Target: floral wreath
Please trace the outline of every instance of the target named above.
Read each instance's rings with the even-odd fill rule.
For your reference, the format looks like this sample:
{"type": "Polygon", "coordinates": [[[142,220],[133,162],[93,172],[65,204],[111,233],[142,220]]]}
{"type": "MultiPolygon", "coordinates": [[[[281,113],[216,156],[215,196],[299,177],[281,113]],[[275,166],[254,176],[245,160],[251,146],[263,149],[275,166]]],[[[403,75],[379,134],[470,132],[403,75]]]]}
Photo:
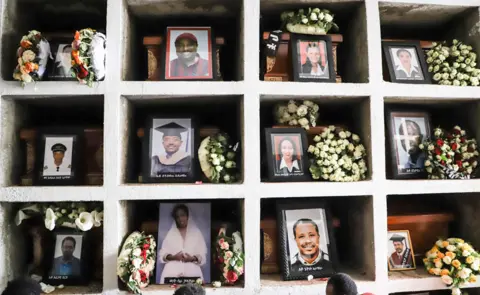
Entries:
{"type": "Polygon", "coordinates": [[[74,39],[72,43],[71,61],[72,65],[71,71],[73,77],[77,78],[80,83],[85,84],[91,87],[94,81],[101,81],[105,76],[105,58],[106,54],[105,45],[105,35],[89,28],[76,31],[74,39]]]}
{"type": "MultiPolygon", "coordinates": [[[[216,241],[216,256],[215,263],[222,273],[221,281],[225,284],[232,285],[244,274],[244,267],[245,257],[243,249],[243,243],[240,232],[233,233],[231,237],[226,236],[225,230],[223,227],[219,232],[216,241]]],[[[221,285],[217,282],[213,282],[213,287],[218,287],[221,285]]]]}
{"type": "Polygon", "coordinates": [[[20,46],[17,50],[17,61],[18,63],[14,71],[13,76],[14,79],[22,82],[22,86],[33,81],[40,81],[45,72],[48,60],[48,57],[51,57],[50,45],[46,39],[42,37],[42,34],[38,31],[32,30],[28,32],[28,34],[23,36],[20,42],[20,46]]]}
{"type": "Polygon", "coordinates": [[[215,183],[225,182],[226,183],[234,183],[238,178],[238,171],[235,160],[236,158],[236,154],[239,144],[231,145],[229,136],[225,133],[219,133],[215,135],[207,137],[202,141],[198,151],[200,166],[205,176],[211,181],[215,183]]]}
{"type": "Polygon", "coordinates": [[[128,236],[123,245],[117,260],[117,274],[121,280],[125,283],[129,290],[136,294],[141,294],[141,290],[148,286],[150,282],[150,277],[153,273],[155,267],[156,257],[156,243],[154,237],[151,235],[146,235],[137,231],[136,231],[128,236]]]}

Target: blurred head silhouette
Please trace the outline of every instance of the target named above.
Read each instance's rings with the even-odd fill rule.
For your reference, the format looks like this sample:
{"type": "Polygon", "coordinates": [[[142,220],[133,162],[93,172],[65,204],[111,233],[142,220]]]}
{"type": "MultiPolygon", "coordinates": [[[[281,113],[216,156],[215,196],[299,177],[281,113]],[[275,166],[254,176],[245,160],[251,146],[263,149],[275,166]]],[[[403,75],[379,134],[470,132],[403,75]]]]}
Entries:
{"type": "Polygon", "coordinates": [[[38,282],[32,279],[27,277],[28,278],[20,278],[13,280],[9,282],[6,288],[3,292],[2,295],[40,295],[42,292],[40,285],[38,282]]]}
{"type": "Polygon", "coordinates": [[[351,277],[346,274],[342,273],[337,273],[331,277],[328,281],[326,291],[326,295],[358,295],[357,287],[355,283],[351,278],[351,277]]]}

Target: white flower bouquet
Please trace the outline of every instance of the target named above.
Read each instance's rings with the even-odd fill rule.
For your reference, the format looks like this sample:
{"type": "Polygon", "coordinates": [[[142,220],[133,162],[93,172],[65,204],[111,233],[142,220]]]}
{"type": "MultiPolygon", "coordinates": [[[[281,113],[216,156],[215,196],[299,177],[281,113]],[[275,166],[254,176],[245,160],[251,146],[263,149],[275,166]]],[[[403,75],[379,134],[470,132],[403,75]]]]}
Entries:
{"type": "Polygon", "coordinates": [[[467,45],[457,40],[453,40],[452,45],[448,45],[445,41],[441,44],[433,43],[433,48],[426,52],[427,57],[428,71],[432,74],[434,82],[441,85],[468,86],[480,86],[480,69],[476,68],[476,54],[473,50],[472,46],[467,45]]]}
{"type": "Polygon", "coordinates": [[[32,30],[27,33],[29,34],[23,36],[20,42],[20,46],[17,50],[17,61],[18,63],[14,71],[13,76],[15,80],[21,81],[23,86],[29,82],[41,80],[45,72],[49,57],[51,58],[50,46],[48,42],[39,31],[32,30]]]}
{"type": "Polygon", "coordinates": [[[98,227],[102,226],[104,215],[102,203],[94,202],[95,203],[90,202],[86,203],[33,203],[27,204],[17,211],[15,222],[18,227],[24,220],[35,217],[43,217],[45,226],[48,230],[52,231],[57,226],[77,229],[83,231],[88,231],[94,227],[98,227]]]}
{"type": "Polygon", "coordinates": [[[215,135],[206,137],[201,143],[198,152],[199,160],[201,168],[205,176],[213,183],[232,183],[238,180],[238,171],[236,161],[237,156],[236,154],[239,144],[231,145],[229,135],[225,133],[218,133],[215,135]]]}
{"type": "Polygon", "coordinates": [[[129,235],[122,247],[117,260],[117,274],[119,277],[133,293],[140,294],[142,289],[148,286],[155,267],[156,257],[156,243],[154,237],[151,235],[147,235],[136,231],[129,235]]]}
{"type": "Polygon", "coordinates": [[[300,126],[303,128],[308,130],[311,127],[315,127],[317,123],[318,116],[319,106],[313,102],[308,100],[300,101],[291,100],[286,104],[277,104],[274,110],[275,114],[274,115],[276,123],[288,125],[293,126],[300,126]]]}
{"type": "Polygon", "coordinates": [[[427,140],[419,146],[426,153],[427,157],[424,164],[429,179],[469,179],[477,169],[479,152],[477,143],[474,138],[467,138],[465,130],[458,126],[455,126],[450,133],[440,128],[435,128],[432,140],[427,140]]]}
{"type": "Polygon", "coordinates": [[[334,22],[334,15],[329,11],[325,9],[315,8],[307,8],[309,10],[299,9],[297,13],[290,11],[283,12],[281,15],[281,19],[285,26],[288,31],[292,33],[315,35],[324,35],[328,33],[331,29],[338,30],[338,26],[334,22]]]}
{"type": "Polygon", "coordinates": [[[92,86],[94,81],[101,81],[105,76],[106,38],[104,34],[89,28],[77,31],[76,31],[72,45],[72,51],[71,55],[72,61],[72,76],[77,79],[80,83],[87,84],[88,86],[92,86]]]}
{"type": "Polygon", "coordinates": [[[440,276],[443,283],[452,288],[452,295],[458,295],[462,294],[460,288],[469,284],[477,281],[476,275],[480,274],[480,255],[472,246],[461,239],[457,238],[450,238],[445,240],[440,239],[435,244],[432,249],[427,252],[426,256],[423,260],[425,267],[429,274],[433,275],[440,276]]]}
{"type": "Polygon", "coordinates": [[[309,146],[308,152],[311,156],[311,165],[309,169],[312,175],[313,179],[320,179],[338,182],[349,182],[362,180],[366,178],[367,167],[365,159],[366,157],[366,151],[364,147],[360,142],[360,137],[346,130],[343,130],[334,126],[328,126],[321,134],[314,137],[315,144],[309,146]]]}

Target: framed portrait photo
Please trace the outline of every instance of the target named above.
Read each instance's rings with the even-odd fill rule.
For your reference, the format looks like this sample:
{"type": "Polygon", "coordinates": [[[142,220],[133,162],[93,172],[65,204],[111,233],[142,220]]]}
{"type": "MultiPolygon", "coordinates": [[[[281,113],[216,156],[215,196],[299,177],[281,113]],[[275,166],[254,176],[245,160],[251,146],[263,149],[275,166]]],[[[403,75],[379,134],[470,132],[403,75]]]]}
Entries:
{"type": "Polygon", "coordinates": [[[144,182],[193,182],[196,169],[196,129],[194,126],[194,119],[191,117],[182,117],[162,116],[150,116],[146,123],[146,135],[143,140],[144,145],[143,160],[143,173],[142,178],[144,182]]]}
{"type": "Polygon", "coordinates": [[[308,144],[305,130],[302,128],[266,128],[265,131],[268,162],[268,177],[270,181],[305,181],[310,179],[307,155],[308,144]]]}
{"type": "Polygon", "coordinates": [[[337,265],[335,245],[330,213],[325,203],[321,201],[310,202],[294,201],[277,202],[278,241],[279,241],[280,264],[284,280],[306,280],[310,274],[315,278],[327,277],[334,274],[337,265]]]}
{"type": "Polygon", "coordinates": [[[336,82],[336,75],[334,67],[332,46],[331,41],[331,37],[327,35],[318,36],[316,35],[309,35],[291,34],[291,47],[293,67],[293,75],[294,81],[307,82],[336,82]]]}
{"type": "Polygon", "coordinates": [[[62,230],[54,233],[54,248],[50,267],[47,278],[49,283],[69,285],[82,285],[88,283],[88,281],[90,270],[87,269],[89,259],[88,256],[88,242],[85,232],[81,232],[62,230]]]}
{"type": "Polygon", "coordinates": [[[382,45],[391,81],[397,83],[424,84],[431,84],[431,79],[426,62],[424,53],[421,48],[419,41],[383,41],[382,45]]]}
{"type": "Polygon", "coordinates": [[[71,39],[62,38],[64,39],[56,39],[52,40],[51,45],[51,49],[53,60],[49,60],[48,71],[48,79],[58,81],[76,81],[76,78],[72,77],[71,70],[71,54],[72,50],[71,39]]]}
{"type": "Polygon", "coordinates": [[[214,75],[216,62],[215,45],[211,27],[167,27],[165,47],[165,69],[164,80],[214,80],[214,75]]]}
{"type": "Polygon", "coordinates": [[[426,159],[426,154],[418,146],[430,137],[431,131],[430,116],[427,112],[395,111],[388,111],[388,130],[390,141],[391,152],[392,174],[393,178],[400,179],[424,178],[426,174],[424,163],[426,159]]]}
{"type": "Polygon", "coordinates": [[[193,283],[200,278],[205,283],[211,283],[211,203],[186,203],[160,203],[159,210],[159,216],[156,279],[156,284],[180,284],[193,283]]]}
{"type": "Polygon", "coordinates": [[[78,184],[82,181],[81,177],[82,173],[81,161],[82,149],[84,141],[83,134],[83,129],[79,128],[54,128],[50,129],[40,129],[37,142],[36,171],[38,171],[38,176],[35,180],[34,184],[45,185],[73,185],[78,184]]]}
{"type": "Polygon", "coordinates": [[[397,230],[393,231],[388,231],[388,249],[389,253],[388,262],[388,266],[390,271],[396,271],[411,270],[416,269],[416,267],[412,245],[410,235],[408,230],[397,230]]]}

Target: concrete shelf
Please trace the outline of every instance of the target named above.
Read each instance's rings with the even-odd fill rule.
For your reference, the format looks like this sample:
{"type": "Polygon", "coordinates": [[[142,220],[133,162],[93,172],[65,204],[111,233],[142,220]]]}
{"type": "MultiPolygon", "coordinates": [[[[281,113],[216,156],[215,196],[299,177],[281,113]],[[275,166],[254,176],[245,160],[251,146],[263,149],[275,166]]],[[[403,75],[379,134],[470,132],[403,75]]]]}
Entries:
{"type": "MultiPolygon", "coordinates": [[[[231,288],[207,289],[207,294],[226,295],[254,294],[275,295],[294,294],[324,294],[325,282],[318,281],[284,282],[277,276],[260,275],[259,233],[262,202],[280,198],[318,197],[352,206],[358,198],[363,198],[364,220],[352,225],[367,233],[373,244],[363,245],[358,264],[368,269],[368,276],[347,269],[359,285],[360,291],[383,295],[390,293],[445,289],[439,278],[430,277],[418,270],[411,276],[407,273],[389,274],[387,267],[387,195],[403,196],[411,195],[480,193],[480,180],[387,180],[386,165],[385,108],[395,104],[419,106],[434,111],[457,105],[473,135],[480,141],[479,117],[480,88],[430,85],[410,85],[385,82],[383,76],[381,39],[388,38],[436,40],[458,38],[470,43],[480,55],[480,43],[477,32],[480,23],[479,0],[373,0],[357,1],[335,0],[248,0],[238,1],[216,0],[128,0],[76,1],[62,17],[55,16],[54,4],[64,2],[56,0],[3,0],[0,10],[1,27],[0,132],[0,216],[12,216],[11,204],[32,201],[103,201],[105,210],[103,261],[104,275],[100,288],[94,290],[66,288],[61,294],[127,294],[119,288],[115,268],[119,248],[126,235],[133,229],[129,210],[136,202],[164,200],[190,199],[220,201],[232,200],[245,204],[244,227],[246,257],[244,286],[231,288]],[[132,183],[128,165],[136,121],[142,121],[140,110],[152,107],[194,106],[196,104],[219,109],[218,114],[229,114],[223,127],[233,128],[242,142],[242,182],[237,184],[146,184],[132,183]],[[289,99],[310,99],[315,101],[327,112],[326,117],[344,119],[348,126],[360,135],[368,151],[368,176],[366,181],[351,183],[310,182],[302,183],[268,183],[262,181],[262,130],[272,104],[289,99]],[[104,185],[100,187],[19,187],[17,160],[20,155],[18,132],[25,122],[36,124],[40,111],[57,107],[84,109],[84,119],[104,126],[104,185]],[[340,57],[343,83],[260,82],[261,31],[276,28],[281,10],[309,6],[325,7],[335,12],[344,36],[340,57]],[[223,31],[230,47],[222,67],[229,67],[225,81],[205,82],[145,82],[139,73],[146,72],[141,34],[162,34],[163,26],[179,16],[190,16],[203,20],[200,15],[215,20],[217,25],[224,24],[223,31]],[[58,29],[69,31],[89,27],[106,30],[107,39],[106,78],[91,88],[74,82],[39,82],[22,88],[18,82],[12,80],[12,72],[16,63],[15,54],[21,36],[32,28],[44,32],[58,29]],[[40,11],[44,13],[40,18],[28,17],[40,11]],[[28,4],[28,11],[21,10],[28,4]]],[[[26,259],[20,249],[13,246],[17,229],[10,219],[0,219],[0,258],[0,290],[6,286],[7,281],[19,275],[26,259]]],[[[171,287],[151,285],[144,294],[172,294],[171,287]]],[[[479,200],[478,194],[468,194],[469,198],[479,200]]]]}

